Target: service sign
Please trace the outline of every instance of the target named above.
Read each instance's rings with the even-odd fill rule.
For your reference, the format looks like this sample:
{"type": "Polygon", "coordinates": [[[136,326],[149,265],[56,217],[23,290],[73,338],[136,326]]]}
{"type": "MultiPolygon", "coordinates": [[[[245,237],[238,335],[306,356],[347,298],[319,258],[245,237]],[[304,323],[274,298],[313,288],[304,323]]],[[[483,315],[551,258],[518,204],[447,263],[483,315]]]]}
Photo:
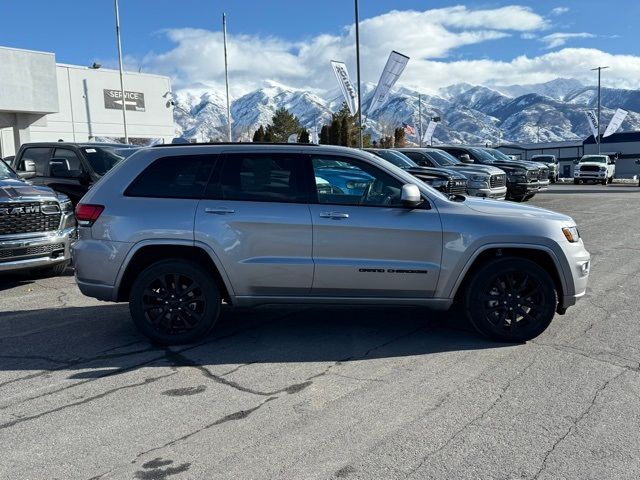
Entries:
{"type": "MultiPolygon", "coordinates": [[[[145,105],[144,94],[140,92],[125,91],[125,98],[126,110],[132,111],[145,112],[145,105]]],[[[121,90],[103,89],[105,109],[111,109],[122,110],[122,94],[121,90]]]]}

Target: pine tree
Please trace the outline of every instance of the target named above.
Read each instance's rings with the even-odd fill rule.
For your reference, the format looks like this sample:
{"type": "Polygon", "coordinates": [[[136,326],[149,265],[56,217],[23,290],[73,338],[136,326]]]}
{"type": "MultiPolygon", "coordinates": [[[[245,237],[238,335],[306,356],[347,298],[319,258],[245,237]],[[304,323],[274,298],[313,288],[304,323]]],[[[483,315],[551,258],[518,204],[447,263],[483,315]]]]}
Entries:
{"type": "Polygon", "coordinates": [[[299,134],[298,137],[298,142],[301,143],[310,143],[310,137],[309,133],[307,129],[301,129],[299,134]]]}
{"type": "Polygon", "coordinates": [[[340,135],[339,144],[343,146],[350,146],[351,128],[348,116],[342,116],[340,124],[340,135]]]}
{"type": "Polygon", "coordinates": [[[264,142],[272,143],[274,141],[273,138],[273,130],[271,125],[267,125],[264,136],[264,142]]]}
{"type": "Polygon", "coordinates": [[[329,125],[323,125],[320,132],[319,137],[319,143],[322,144],[329,144],[330,130],[330,129],[329,125]]]}
{"type": "Polygon", "coordinates": [[[253,142],[264,142],[265,140],[265,131],[262,125],[260,125],[258,129],[255,132],[253,136],[253,142]]]}
{"type": "Polygon", "coordinates": [[[394,130],[394,144],[396,148],[401,148],[406,146],[405,132],[404,128],[400,127],[399,127],[394,130]]]}
{"type": "Polygon", "coordinates": [[[272,118],[272,124],[266,128],[271,127],[271,142],[287,142],[290,135],[298,133],[301,128],[298,118],[293,115],[283,107],[277,110],[272,118]]]}
{"type": "Polygon", "coordinates": [[[336,117],[332,119],[331,124],[329,128],[329,145],[340,145],[341,121],[336,117]]]}

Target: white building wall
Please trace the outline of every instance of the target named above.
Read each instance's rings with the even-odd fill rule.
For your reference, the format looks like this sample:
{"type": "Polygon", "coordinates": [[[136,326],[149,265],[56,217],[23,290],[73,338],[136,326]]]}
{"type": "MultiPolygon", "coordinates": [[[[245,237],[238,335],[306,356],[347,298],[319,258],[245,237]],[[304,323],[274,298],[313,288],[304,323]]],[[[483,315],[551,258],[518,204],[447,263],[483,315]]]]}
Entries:
{"type": "MultiPolygon", "coordinates": [[[[64,65],[58,65],[56,71],[57,76],[59,112],[50,114],[45,117],[46,125],[31,127],[31,142],[60,140],[81,142],[93,140],[97,137],[109,137],[120,138],[124,137],[122,110],[105,108],[104,89],[120,90],[119,71],[64,65]]],[[[170,81],[168,77],[146,74],[126,72],[124,76],[125,92],[139,92],[144,94],[145,111],[127,110],[127,129],[129,138],[159,139],[167,143],[176,136],[173,118],[173,106],[169,103],[170,81]]]]}

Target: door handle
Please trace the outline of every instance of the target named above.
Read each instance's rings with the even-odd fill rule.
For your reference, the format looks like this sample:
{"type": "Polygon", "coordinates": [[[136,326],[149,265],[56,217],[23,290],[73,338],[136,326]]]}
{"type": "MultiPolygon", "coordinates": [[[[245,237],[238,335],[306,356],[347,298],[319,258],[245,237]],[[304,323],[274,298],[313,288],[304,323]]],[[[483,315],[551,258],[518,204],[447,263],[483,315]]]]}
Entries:
{"type": "Polygon", "coordinates": [[[347,213],[335,212],[324,212],[319,215],[322,218],[328,218],[337,220],[341,219],[345,219],[349,218],[349,214],[347,213]]]}
{"type": "Polygon", "coordinates": [[[227,208],[221,207],[223,208],[205,208],[205,213],[212,214],[222,215],[231,214],[235,213],[235,210],[227,208]]]}

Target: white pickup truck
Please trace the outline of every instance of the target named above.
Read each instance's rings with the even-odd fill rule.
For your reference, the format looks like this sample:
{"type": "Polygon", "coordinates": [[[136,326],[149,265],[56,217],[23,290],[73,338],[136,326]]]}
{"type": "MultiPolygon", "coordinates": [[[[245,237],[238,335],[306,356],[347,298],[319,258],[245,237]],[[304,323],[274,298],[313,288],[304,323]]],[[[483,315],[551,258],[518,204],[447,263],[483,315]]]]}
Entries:
{"type": "Polygon", "coordinates": [[[576,164],[574,171],[574,184],[587,183],[587,182],[600,183],[606,185],[612,182],[615,174],[615,161],[608,155],[584,155],[576,164]]]}

